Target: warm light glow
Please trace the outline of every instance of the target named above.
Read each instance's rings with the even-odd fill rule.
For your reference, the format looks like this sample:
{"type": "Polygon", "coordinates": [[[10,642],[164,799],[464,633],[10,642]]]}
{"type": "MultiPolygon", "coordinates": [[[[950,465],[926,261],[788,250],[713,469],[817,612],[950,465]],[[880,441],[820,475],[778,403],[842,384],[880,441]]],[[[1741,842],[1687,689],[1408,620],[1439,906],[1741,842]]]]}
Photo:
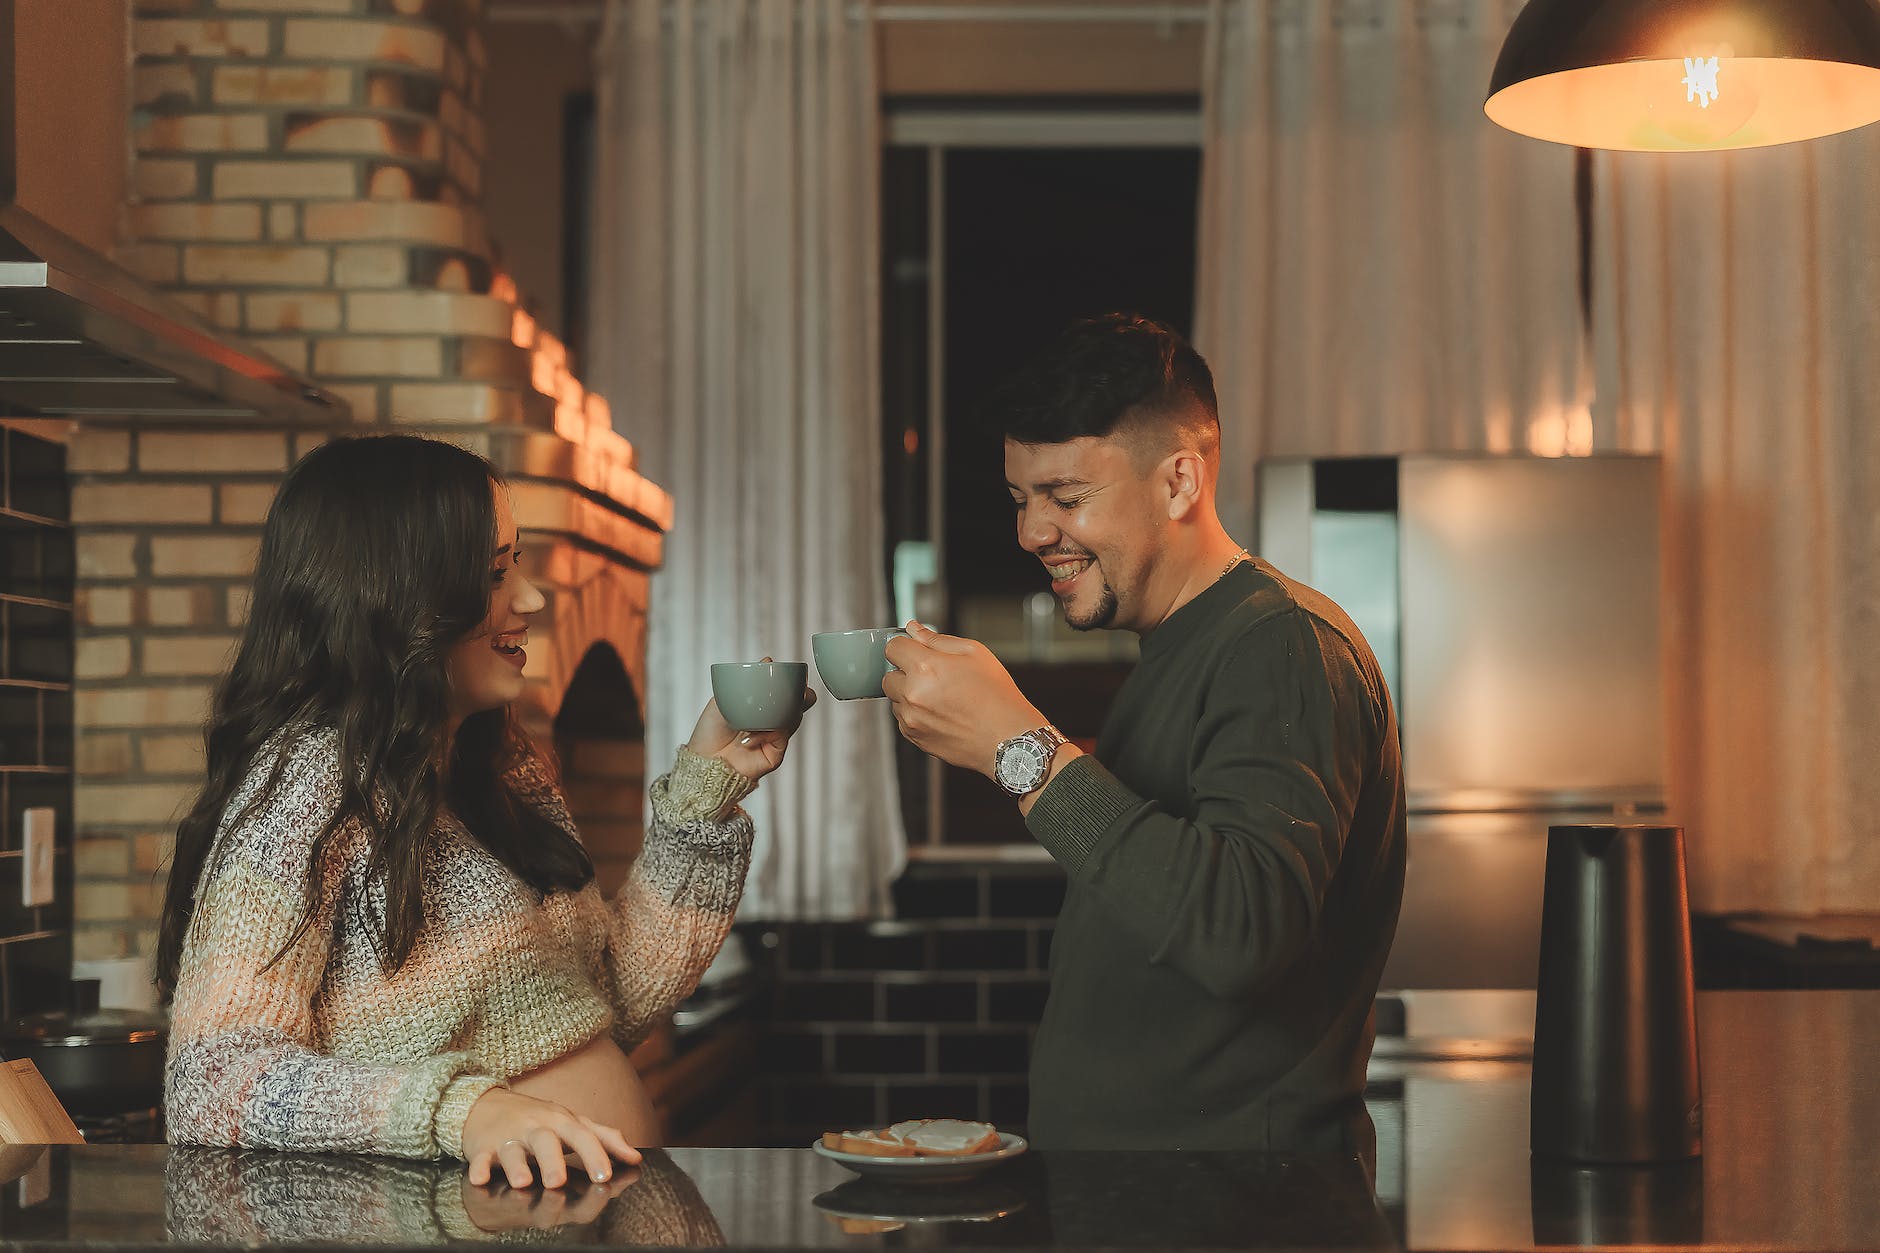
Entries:
{"type": "Polygon", "coordinates": [[[903,445],[905,454],[910,457],[917,454],[920,444],[920,436],[918,430],[911,428],[904,429],[903,445]]]}
{"type": "Polygon", "coordinates": [[[1590,456],[1593,452],[1593,424],[1590,409],[1580,406],[1538,415],[1529,421],[1527,431],[1528,450],[1533,455],[1552,458],[1590,456]]]}
{"type": "Polygon", "coordinates": [[[1861,65],[1811,60],[1717,56],[1714,81],[1710,78],[1708,57],[1685,58],[1640,60],[1568,70],[1514,83],[1489,98],[1485,110],[1492,120],[1509,130],[1562,144],[1628,151],[1678,151],[1746,148],[1791,142],[1850,130],[1880,120],[1880,70],[1861,65]]]}

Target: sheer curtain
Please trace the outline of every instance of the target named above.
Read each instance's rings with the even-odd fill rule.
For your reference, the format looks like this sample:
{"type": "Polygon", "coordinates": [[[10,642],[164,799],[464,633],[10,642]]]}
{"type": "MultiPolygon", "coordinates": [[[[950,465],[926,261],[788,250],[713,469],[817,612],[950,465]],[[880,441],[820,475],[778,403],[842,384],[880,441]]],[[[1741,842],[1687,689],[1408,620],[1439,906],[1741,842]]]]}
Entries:
{"type": "MultiPolygon", "coordinates": [[[[873,25],[841,0],[611,0],[599,47],[598,174],[588,372],[609,400],[619,429],[639,446],[645,471],[674,494],[678,514],[653,591],[646,745],[652,767],[669,759],[709,695],[709,665],[717,660],[808,659],[811,632],[887,624],[878,388],[878,112],[873,25]]],[[[840,703],[826,697],[807,719],[786,763],[747,803],[759,832],[742,918],[845,919],[886,913],[888,884],[905,863],[890,714],[882,702],[840,703]]]]}
{"type": "Polygon", "coordinates": [[[1880,842],[1872,828],[1880,801],[1880,594],[1880,439],[1873,402],[1879,391],[1880,263],[1870,242],[1880,230],[1880,128],[1780,148],[1672,157],[1601,153],[1596,165],[1595,420],[1601,442],[1662,452],[1666,466],[1668,688],[1671,797],[1692,835],[1689,856],[1693,899],[1708,910],[1872,911],[1880,897],[1880,842]]]}
{"type": "Polygon", "coordinates": [[[1880,231],[1880,128],[1778,149],[1665,157],[1602,153],[1595,159],[1591,331],[1583,327],[1572,151],[1503,132],[1482,117],[1482,93],[1517,0],[1215,0],[1209,34],[1197,341],[1216,369],[1222,409],[1229,528],[1251,534],[1253,464],[1267,453],[1658,451],[1666,465],[1664,599],[1670,804],[1689,830],[1692,901],[1704,910],[1869,911],[1880,897],[1880,839],[1869,829],[1880,802],[1880,636],[1880,438],[1869,398],[1880,393],[1880,258],[1865,242],[1880,231]]]}
{"type": "Polygon", "coordinates": [[[1580,265],[1572,151],[1511,135],[1485,121],[1483,88],[1520,0],[1214,0],[1206,44],[1205,125],[1196,340],[1216,372],[1223,424],[1223,517],[1237,537],[1252,539],[1254,465],[1270,454],[1549,449],[1587,439],[1587,386],[1579,294],[1580,265]]]}

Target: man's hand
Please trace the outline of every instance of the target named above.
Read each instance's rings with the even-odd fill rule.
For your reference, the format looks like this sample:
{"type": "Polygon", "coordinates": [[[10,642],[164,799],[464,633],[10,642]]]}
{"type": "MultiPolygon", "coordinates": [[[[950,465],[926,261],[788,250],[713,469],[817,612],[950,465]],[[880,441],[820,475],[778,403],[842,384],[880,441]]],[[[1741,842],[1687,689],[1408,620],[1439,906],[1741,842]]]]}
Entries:
{"type": "Polygon", "coordinates": [[[993,777],[997,746],[1005,740],[1044,725],[1049,721],[1025,698],[999,660],[979,642],[938,633],[917,622],[909,622],[906,636],[888,641],[887,659],[896,668],[884,678],[883,687],[903,736],[922,751],[950,763],[993,777]]]}

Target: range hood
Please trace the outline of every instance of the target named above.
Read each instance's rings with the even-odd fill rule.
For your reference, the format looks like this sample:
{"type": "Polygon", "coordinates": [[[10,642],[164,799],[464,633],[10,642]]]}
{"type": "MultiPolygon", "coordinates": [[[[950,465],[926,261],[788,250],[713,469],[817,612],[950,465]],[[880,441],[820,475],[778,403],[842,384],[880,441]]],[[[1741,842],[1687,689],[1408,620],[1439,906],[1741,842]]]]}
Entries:
{"type": "Polygon", "coordinates": [[[149,421],[271,418],[285,422],[327,423],[346,413],[343,403],[16,204],[17,172],[14,2],[0,0],[0,408],[54,417],[134,417],[149,421]]]}

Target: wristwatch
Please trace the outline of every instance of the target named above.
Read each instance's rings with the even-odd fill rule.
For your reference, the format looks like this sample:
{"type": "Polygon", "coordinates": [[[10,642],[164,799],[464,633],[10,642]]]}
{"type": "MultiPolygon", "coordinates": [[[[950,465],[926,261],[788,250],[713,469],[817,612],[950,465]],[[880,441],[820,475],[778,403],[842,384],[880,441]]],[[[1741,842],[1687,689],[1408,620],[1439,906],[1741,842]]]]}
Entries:
{"type": "Polygon", "coordinates": [[[994,776],[999,785],[1015,797],[1022,797],[1040,788],[1048,779],[1055,752],[1069,741],[1052,726],[1047,725],[1003,741],[996,750],[994,776]]]}

